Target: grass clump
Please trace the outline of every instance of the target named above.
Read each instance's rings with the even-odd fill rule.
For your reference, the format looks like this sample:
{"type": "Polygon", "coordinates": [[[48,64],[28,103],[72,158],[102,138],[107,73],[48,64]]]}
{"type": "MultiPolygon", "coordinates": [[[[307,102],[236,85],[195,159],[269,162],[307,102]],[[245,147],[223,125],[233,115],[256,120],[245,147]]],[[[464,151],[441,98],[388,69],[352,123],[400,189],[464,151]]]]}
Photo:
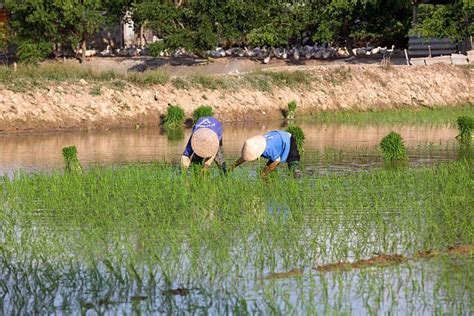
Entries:
{"type": "Polygon", "coordinates": [[[462,116],[457,119],[457,124],[459,133],[456,137],[459,141],[464,143],[471,142],[472,138],[472,129],[474,129],[474,118],[467,116],[462,116]]]}
{"type": "Polygon", "coordinates": [[[288,132],[296,139],[296,144],[297,142],[298,149],[300,152],[301,154],[303,151],[303,147],[305,140],[305,136],[303,131],[299,126],[295,125],[289,125],[286,130],[288,132]]]}
{"type": "Polygon", "coordinates": [[[200,106],[194,110],[193,115],[194,122],[195,122],[200,119],[198,118],[204,117],[213,116],[214,114],[212,107],[203,105],[201,106],[200,106]]]}
{"type": "Polygon", "coordinates": [[[71,146],[67,147],[63,147],[62,152],[65,164],[65,172],[72,174],[73,173],[82,173],[83,170],[81,165],[77,157],[77,151],[76,146],[71,146]]]}
{"type": "Polygon", "coordinates": [[[133,73],[128,75],[128,81],[138,85],[153,85],[158,84],[163,85],[169,82],[170,78],[168,74],[163,71],[159,70],[148,70],[143,72],[137,73],[133,73]]]}
{"type": "Polygon", "coordinates": [[[91,88],[90,95],[94,96],[98,96],[101,95],[101,86],[99,85],[95,85],[91,88]]]}
{"type": "Polygon", "coordinates": [[[382,150],[385,159],[392,162],[405,160],[407,157],[407,153],[405,145],[401,135],[395,132],[391,132],[380,141],[380,147],[382,150]]]}
{"type": "Polygon", "coordinates": [[[173,128],[180,127],[184,124],[185,118],[185,113],[183,109],[178,105],[169,105],[167,111],[167,112],[163,120],[163,126],[169,128],[173,128]]]}

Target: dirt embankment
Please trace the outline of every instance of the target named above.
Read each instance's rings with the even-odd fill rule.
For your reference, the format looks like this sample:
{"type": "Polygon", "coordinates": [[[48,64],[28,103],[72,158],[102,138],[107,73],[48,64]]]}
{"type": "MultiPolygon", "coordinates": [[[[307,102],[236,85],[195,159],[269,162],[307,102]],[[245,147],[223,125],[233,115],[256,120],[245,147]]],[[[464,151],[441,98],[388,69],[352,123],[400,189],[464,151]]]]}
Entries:
{"type": "MultiPolygon", "coordinates": [[[[307,114],[325,110],[332,111],[352,109],[361,110],[387,109],[397,107],[409,107],[450,106],[458,104],[474,102],[474,69],[440,65],[412,67],[400,66],[383,69],[375,65],[351,65],[332,67],[322,66],[295,68],[307,72],[312,78],[311,83],[292,87],[274,86],[270,92],[251,88],[242,88],[215,90],[191,88],[177,89],[172,83],[145,87],[140,87],[128,84],[122,89],[115,89],[103,84],[99,93],[92,93],[100,83],[93,83],[82,80],[76,83],[66,82],[52,82],[25,93],[14,92],[5,87],[0,86],[0,131],[5,131],[106,128],[144,126],[156,126],[165,112],[168,104],[180,104],[189,116],[196,107],[204,104],[213,106],[218,117],[225,121],[259,120],[281,117],[289,101],[297,100],[299,114],[307,114]]],[[[236,76],[228,76],[231,81],[236,76]]]]}

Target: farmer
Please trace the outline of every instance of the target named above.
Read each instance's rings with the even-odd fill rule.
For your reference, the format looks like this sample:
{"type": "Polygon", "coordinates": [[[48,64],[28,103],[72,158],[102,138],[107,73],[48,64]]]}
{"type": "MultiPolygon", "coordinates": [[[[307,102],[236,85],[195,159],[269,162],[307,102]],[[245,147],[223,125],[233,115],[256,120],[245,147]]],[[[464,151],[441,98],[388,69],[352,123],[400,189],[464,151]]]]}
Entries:
{"type": "Polygon", "coordinates": [[[289,169],[293,171],[295,177],[300,177],[301,175],[299,168],[300,155],[298,149],[296,140],[290,133],[283,131],[271,131],[262,136],[255,136],[246,140],[242,149],[241,157],[233,164],[232,169],[247,161],[253,161],[260,157],[260,156],[269,160],[268,161],[261,175],[265,178],[271,172],[276,169],[280,163],[287,163],[289,169]]]}
{"type": "Polygon", "coordinates": [[[213,117],[207,116],[199,119],[193,127],[192,133],[181,158],[181,165],[186,169],[193,163],[203,164],[203,170],[207,170],[214,160],[222,172],[226,173],[226,165],[224,159],[222,147],[222,131],[223,131],[221,123],[213,117]]]}

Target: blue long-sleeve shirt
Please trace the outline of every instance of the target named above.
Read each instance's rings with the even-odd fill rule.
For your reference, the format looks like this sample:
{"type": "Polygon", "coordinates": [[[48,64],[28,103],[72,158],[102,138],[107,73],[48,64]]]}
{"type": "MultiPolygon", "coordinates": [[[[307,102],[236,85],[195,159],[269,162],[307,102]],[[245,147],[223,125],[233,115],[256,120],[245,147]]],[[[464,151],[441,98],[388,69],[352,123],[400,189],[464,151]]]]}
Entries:
{"type": "Polygon", "coordinates": [[[219,141],[220,145],[222,142],[222,137],[223,131],[222,124],[216,119],[212,117],[201,117],[196,123],[193,127],[191,136],[189,139],[185,149],[183,153],[184,156],[190,157],[194,152],[191,145],[192,134],[194,134],[194,132],[200,128],[208,128],[212,130],[217,134],[219,141]]]}
{"type": "Polygon", "coordinates": [[[283,131],[270,131],[263,136],[266,138],[266,146],[265,150],[261,156],[273,162],[278,160],[283,163],[287,160],[289,154],[291,143],[291,134],[287,132],[283,131]]]}

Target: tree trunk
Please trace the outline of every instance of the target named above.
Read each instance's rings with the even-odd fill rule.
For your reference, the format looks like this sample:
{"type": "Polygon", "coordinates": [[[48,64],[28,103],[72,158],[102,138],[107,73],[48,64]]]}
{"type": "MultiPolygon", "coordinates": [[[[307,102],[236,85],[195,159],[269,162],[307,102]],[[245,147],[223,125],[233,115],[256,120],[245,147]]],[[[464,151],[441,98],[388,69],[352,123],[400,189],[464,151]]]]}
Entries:
{"type": "Polygon", "coordinates": [[[411,23],[413,28],[415,26],[417,22],[418,10],[418,4],[416,3],[412,5],[412,21],[411,23]]]}
{"type": "Polygon", "coordinates": [[[81,63],[83,63],[85,61],[86,57],[87,42],[85,36],[84,36],[81,42],[82,52],[81,59],[81,63]]]}
{"type": "Polygon", "coordinates": [[[144,39],[143,41],[144,37],[144,29],[143,25],[140,25],[139,30],[139,45],[141,49],[144,45],[144,39]]]}

